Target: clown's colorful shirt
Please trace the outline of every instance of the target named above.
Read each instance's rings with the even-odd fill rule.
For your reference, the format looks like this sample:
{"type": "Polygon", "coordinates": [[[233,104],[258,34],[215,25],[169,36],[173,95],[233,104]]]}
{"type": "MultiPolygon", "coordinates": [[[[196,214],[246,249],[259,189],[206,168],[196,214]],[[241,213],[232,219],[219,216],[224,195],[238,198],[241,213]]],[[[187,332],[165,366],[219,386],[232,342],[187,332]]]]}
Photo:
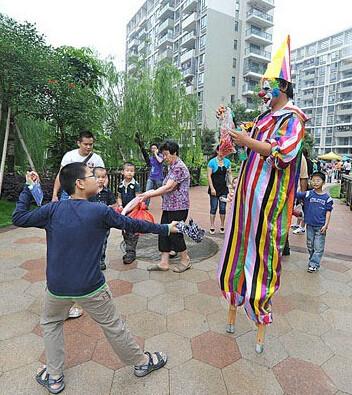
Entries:
{"type": "Polygon", "coordinates": [[[235,305],[244,305],[247,315],[258,323],[267,324],[272,323],[271,306],[271,298],[279,287],[281,270],[280,257],[285,244],[290,224],[296,188],[299,177],[299,173],[304,132],[304,124],[307,119],[306,115],[299,109],[289,102],[285,107],[275,113],[267,112],[260,115],[252,128],[251,137],[263,142],[268,142],[272,145],[271,155],[266,158],[253,151],[247,150],[248,159],[242,164],[238,181],[232,204],[232,208],[227,226],[221,260],[218,269],[218,277],[221,289],[228,302],[235,305]]]}

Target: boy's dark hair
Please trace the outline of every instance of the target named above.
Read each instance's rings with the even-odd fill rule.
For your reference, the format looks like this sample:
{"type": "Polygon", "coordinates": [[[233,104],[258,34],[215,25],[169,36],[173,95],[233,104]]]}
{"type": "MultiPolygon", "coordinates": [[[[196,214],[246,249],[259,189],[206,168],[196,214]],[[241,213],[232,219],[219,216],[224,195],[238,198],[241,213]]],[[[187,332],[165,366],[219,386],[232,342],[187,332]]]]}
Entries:
{"type": "Polygon", "coordinates": [[[156,146],[159,150],[159,145],[156,143],[151,143],[150,145],[150,149],[152,146],[156,146]]]}
{"type": "Polygon", "coordinates": [[[129,161],[123,163],[123,169],[124,169],[129,166],[131,166],[135,168],[135,165],[131,162],[127,162],[129,161]]]}
{"type": "Polygon", "coordinates": [[[293,91],[293,87],[292,83],[289,82],[280,78],[277,79],[277,80],[279,84],[279,88],[286,91],[285,92],[285,93],[289,99],[293,99],[294,96],[293,91]]]}
{"type": "Polygon", "coordinates": [[[179,153],[179,146],[176,142],[172,141],[166,141],[162,144],[161,145],[159,151],[161,152],[165,151],[169,151],[171,155],[175,154],[178,155],[179,153]]]}
{"type": "Polygon", "coordinates": [[[320,177],[325,184],[326,178],[325,174],[319,171],[317,171],[313,173],[311,177],[313,178],[315,176],[320,177]]]}
{"type": "Polygon", "coordinates": [[[95,175],[96,170],[106,171],[105,172],[107,175],[107,169],[105,167],[97,166],[98,167],[94,167],[93,171],[95,175]]]}
{"type": "Polygon", "coordinates": [[[75,192],[75,184],[77,179],[81,179],[85,178],[87,166],[83,163],[79,162],[75,162],[67,165],[63,167],[60,171],[59,179],[62,187],[64,191],[71,195],[75,192]]]}
{"type": "Polygon", "coordinates": [[[93,140],[95,140],[94,135],[88,130],[82,130],[79,135],[78,137],[78,141],[82,142],[83,138],[93,138],[93,140]]]}

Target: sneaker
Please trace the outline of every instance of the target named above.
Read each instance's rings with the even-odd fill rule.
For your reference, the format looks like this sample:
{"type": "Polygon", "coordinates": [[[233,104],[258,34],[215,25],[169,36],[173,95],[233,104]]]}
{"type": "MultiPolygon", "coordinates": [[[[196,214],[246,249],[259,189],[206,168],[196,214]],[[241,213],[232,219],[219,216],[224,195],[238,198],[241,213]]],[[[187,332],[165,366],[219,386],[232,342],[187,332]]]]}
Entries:
{"type": "Polygon", "coordinates": [[[100,265],[100,269],[103,270],[101,271],[106,270],[106,266],[105,262],[101,262],[100,265]]]}
{"type": "Polygon", "coordinates": [[[133,263],[136,259],[136,257],[132,256],[125,255],[123,258],[123,264],[129,264],[133,263]]]}
{"type": "Polygon", "coordinates": [[[220,229],[220,233],[223,234],[225,233],[225,230],[222,226],[220,229]]]}
{"type": "Polygon", "coordinates": [[[216,234],[215,233],[215,229],[214,228],[210,228],[209,233],[212,235],[216,234]]]}
{"type": "Polygon", "coordinates": [[[291,227],[291,229],[296,229],[300,227],[300,226],[296,224],[292,224],[291,227]]]}
{"type": "Polygon", "coordinates": [[[293,231],[293,234],[303,234],[305,233],[305,229],[301,227],[297,228],[297,229],[293,231]]]}
{"type": "Polygon", "coordinates": [[[309,266],[307,270],[307,272],[312,273],[317,271],[317,268],[312,266],[309,266]]]}

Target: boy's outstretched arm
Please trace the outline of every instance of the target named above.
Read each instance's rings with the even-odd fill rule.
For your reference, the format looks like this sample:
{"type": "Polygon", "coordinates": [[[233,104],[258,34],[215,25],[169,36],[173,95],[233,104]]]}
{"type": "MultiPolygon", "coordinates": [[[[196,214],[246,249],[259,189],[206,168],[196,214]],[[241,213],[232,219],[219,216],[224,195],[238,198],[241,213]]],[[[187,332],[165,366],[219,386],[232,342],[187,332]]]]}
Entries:
{"type": "Polygon", "coordinates": [[[154,224],[150,222],[140,220],[136,220],[120,214],[117,214],[112,208],[107,208],[105,216],[105,225],[109,228],[115,228],[119,229],[124,230],[129,233],[150,233],[159,234],[167,236],[171,233],[178,233],[176,226],[177,222],[175,220],[170,224],[154,224]]]}
{"type": "MultiPolygon", "coordinates": [[[[32,199],[32,195],[26,184],[18,199],[15,210],[12,215],[12,220],[14,225],[21,227],[33,227],[44,228],[48,222],[50,205],[45,205],[37,209],[30,211],[30,206],[32,199]]],[[[37,174],[33,172],[29,173],[28,172],[26,176],[27,182],[30,178],[33,181],[40,180],[37,174]]]]}

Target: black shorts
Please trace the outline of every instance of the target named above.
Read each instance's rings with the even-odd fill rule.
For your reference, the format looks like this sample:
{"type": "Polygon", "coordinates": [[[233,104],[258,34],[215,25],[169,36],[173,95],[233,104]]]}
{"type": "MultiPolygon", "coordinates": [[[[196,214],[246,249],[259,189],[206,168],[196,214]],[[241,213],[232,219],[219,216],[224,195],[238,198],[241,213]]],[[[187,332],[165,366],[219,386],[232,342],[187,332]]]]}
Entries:
{"type": "MultiPolygon", "coordinates": [[[[159,235],[158,242],[158,247],[160,252],[170,252],[171,250],[177,252],[182,252],[187,249],[183,233],[178,233],[176,234],[170,234],[169,236],[165,236],[159,235]]],[[[186,220],[188,215],[188,210],[180,210],[176,211],[163,211],[160,224],[168,224],[173,221],[177,221],[186,220]]]]}

